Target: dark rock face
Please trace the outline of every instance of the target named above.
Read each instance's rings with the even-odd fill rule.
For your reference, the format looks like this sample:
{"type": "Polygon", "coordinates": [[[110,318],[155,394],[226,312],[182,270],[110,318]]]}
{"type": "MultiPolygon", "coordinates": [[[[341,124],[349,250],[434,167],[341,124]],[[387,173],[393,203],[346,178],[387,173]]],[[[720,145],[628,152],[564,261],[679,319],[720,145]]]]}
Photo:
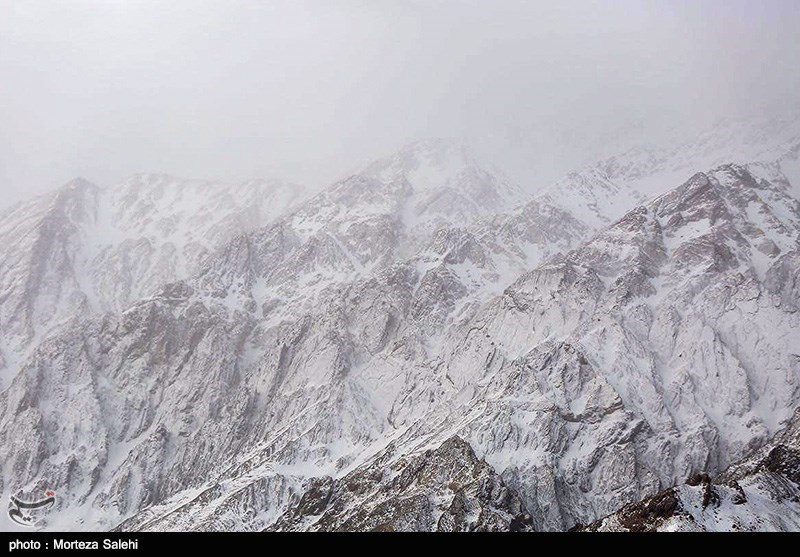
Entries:
{"type": "Polygon", "coordinates": [[[653,530],[661,523],[682,511],[679,499],[673,490],[667,490],[648,499],[641,504],[631,505],[621,512],[621,522],[624,527],[631,531],[644,531],[653,530]]]}
{"type": "Polygon", "coordinates": [[[777,444],[768,454],[766,458],[762,461],[760,465],[764,470],[785,476],[788,479],[795,483],[800,484],[800,450],[781,444],[777,444]]]}
{"type": "Polygon", "coordinates": [[[486,462],[477,458],[470,445],[458,437],[452,437],[437,448],[414,456],[393,459],[393,448],[387,449],[373,464],[359,468],[337,481],[328,477],[311,480],[300,500],[273,525],[270,530],[371,531],[531,531],[532,521],[519,497],[486,462]]]}

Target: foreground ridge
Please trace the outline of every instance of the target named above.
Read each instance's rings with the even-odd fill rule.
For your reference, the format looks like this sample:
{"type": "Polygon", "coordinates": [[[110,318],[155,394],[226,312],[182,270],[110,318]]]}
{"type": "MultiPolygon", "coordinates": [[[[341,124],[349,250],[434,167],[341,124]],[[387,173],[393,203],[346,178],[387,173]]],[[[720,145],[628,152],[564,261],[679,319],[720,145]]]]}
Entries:
{"type": "Polygon", "coordinates": [[[800,410],[798,410],[787,428],[772,441],[754,454],[733,465],[713,479],[707,474],[697,474],[682,485],[665,490],[640,502],[629,504],[618,511],[587,526],[576,525],[575,531],[797,531],[800,527],[800,410]]]}
{"type": "Polygon", "coordinates": [[[296,505],[292,506],[269,530],[376,531],[529,531],[533,522],[519,497],[484,460],[479,460],[467,442],[455,435],[436,448],[413,456],[397,456],[395,447],[390,446],[370,463],[336,480],[329,477],[313,479],[296,505]]]}

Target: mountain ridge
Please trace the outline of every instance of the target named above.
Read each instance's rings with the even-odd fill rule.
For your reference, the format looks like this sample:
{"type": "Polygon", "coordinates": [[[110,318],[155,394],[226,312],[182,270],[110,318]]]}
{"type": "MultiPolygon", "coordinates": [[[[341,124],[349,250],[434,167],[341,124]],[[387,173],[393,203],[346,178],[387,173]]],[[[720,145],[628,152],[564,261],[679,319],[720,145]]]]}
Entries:
{"type": "MultiPolygon", "coordinates": [[[[440,188],[414,190],[416,163],[397,167],[389,158],[390,173],[354,174],[254,230],[234,234],[207,258],[196,273],[171,280],[120,310],[77,316],[38,340],[0,396],[0,460],[4,468],[2,491],[47,479],[63,493],[52,527],[265,529],[288,517],[311,485],[328,475],[351,506],[363,504],[343,492],[343,479],[373,468],[391,442],[394,452],[382,466],[411,461],[457,437],[470,449],[446,466],[477,460],[487,463],[483,480],[510,495],[499,511],[479,492],[463,493],[446,528],[511,528],[512,518],[534,530],[557,530],[592,521],[699,472],[715,473],[770,440],[798,406],[799,358],[790,348],[799,345],[796,285],[800,208],[785,162],[724,165],[689,174],[690,178],[600,227],[536,197],[520,201],[510,193],[500,212],[461,196],[437,195],[466,179],[476,191],[505,191],[502,180],[455,164],[436,174],[440,188]],[[461,510],[470,508],[502,519],[476,522],[461,510]]],[[[413,493],[442,511],[437,488],[413,493]]],[[[365,474],[362,483],[369,493],[376,485],[365,474]]],[[[417,525],[435,526],[428,514],[417,525]]]]}

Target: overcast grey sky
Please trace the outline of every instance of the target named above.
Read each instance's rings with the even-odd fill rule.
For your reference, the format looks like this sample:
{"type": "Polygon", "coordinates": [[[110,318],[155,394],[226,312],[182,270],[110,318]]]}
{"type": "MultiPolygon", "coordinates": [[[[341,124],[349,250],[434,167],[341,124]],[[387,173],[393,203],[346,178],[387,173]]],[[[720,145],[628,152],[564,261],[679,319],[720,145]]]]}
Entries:
{"type": "Polygon", "coordinates": [[[617,130],[636,129],[655,135],[668,126],[690,126],[721,117],[797,104],[800,76],[800,4],[797,0],[319,0],[57,0],[0,0],[0,207],[80,175],[104,185],[141,171],[167,172],[185,176],[230,179],[277,176],[309,183],[326,183],[411,139],[433,136],[463,136],[496,157],[524,182],[545,179],[587,156],[586,146],[604,141],[617,130]]]}

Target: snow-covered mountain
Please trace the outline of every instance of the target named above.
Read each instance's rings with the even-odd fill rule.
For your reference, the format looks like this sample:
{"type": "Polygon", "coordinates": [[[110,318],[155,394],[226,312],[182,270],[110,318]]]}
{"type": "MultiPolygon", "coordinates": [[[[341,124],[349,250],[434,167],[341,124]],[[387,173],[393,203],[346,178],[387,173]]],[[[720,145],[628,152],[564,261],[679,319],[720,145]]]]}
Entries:
{"type": "Polygon", "coordinates": [[[741,121],[737,120],[722,121],[712,128],[696,136],[681,135],[652,146],[633,146],[622,152],[603,159],[568,175],[543,191],[540,198],[568,211],[578,218],[597,227],[607,225],[620,218],[632,207],[667,191],[693,173],[728,163],[751,163],[796,160],[800,142],[800,113],[779,117],[765,117],[741,121]]]}
{"type": "Polygon", "coordinates": [[[16,371],[17,362],[14,358],[56,326],[75,316],[122,310],[138,299],[153,293],[163,284],[195,272],[211,253],[238,235],[266,225],[302,199],[305,191],[296,185],[275,181],[251,181],[230,186],[222,183],[180,179],[165,175],[142,174],[108,188],[101,188],[81,178],[75,179],[54,192],[15,206],[0,216],[0,243],[3,247],[0,268],[0,367],[4,378],[16,371]]]}
{"type": "Polygon", "coordinates": [[[574,174],[538,195],[530,195],[456,145],[442,141],[420,141],[298,203],[291,188],[253,183],[234,190],[145,176],[110,194],[82,182],[14,210],[4,222],[1,311],[8,382],[0,395],[0,460],[4,493],[47,484],[61,495],[48,526],[72,529],[566,529],[591,522],[700,473],[715,474],[769,443],[789,422],[800,402],[800,164],[800,128],[762,122],[741,127],[754,132],[744,138],[723,127],[652,156],[633,151],[574,174]]]}

